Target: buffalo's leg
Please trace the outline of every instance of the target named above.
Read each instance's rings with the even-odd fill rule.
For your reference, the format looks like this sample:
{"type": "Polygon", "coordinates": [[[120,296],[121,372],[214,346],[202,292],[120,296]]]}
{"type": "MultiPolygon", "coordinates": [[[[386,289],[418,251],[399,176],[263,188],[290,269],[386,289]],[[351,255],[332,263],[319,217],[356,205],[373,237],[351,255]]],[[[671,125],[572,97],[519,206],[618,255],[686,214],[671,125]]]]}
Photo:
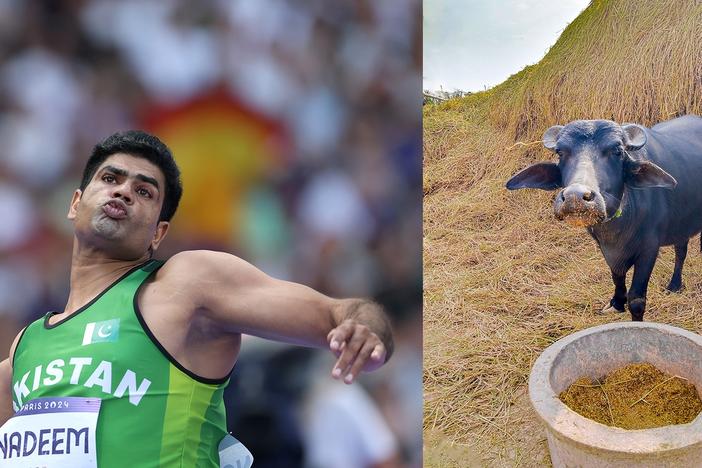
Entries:
{"type": "Polygon", "coordinates": [[[655,264],[658,252],[658,246],[644,251],[636,260],[634,264],[634,272],[631,286],[627,295],[627,300],[633,321],[643,321],[643,317],[645,310],[647,290],[648,285],[653,268],[655,264]]]}
{"type": "Polygon", "coordinates": [[[682,288],[682,270],[683,266],[687,253],[688,246],[686,241],[684,244],[679,244],[674,246],[675,252],[675,265],[673,274],[669,283],[666,289],[672,292],[679,292],[682,288]]]}
{"type": "Polygon", "coordinates": [[[620,274],[611,269],[611,274],[615,289],[614,294],[610,301],[608,306],[606,306],[602,309],[602,313],[616,312],[621,313],[625,311],[625,306],[627,299],[627,291],[625,281],[626,275],[626,271],[620,274]]]}

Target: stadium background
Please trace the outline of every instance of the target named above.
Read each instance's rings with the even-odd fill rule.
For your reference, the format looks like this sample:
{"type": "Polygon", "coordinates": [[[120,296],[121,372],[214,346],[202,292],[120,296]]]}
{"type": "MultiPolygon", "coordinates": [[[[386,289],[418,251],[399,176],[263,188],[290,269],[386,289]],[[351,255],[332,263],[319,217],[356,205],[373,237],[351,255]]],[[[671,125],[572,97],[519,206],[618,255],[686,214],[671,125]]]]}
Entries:
{"type": "Polygon", "coordinates": [[[366,1],[282,0],[251,1],[103,0],[40,1],[0,0],[0,358],[5,358],[12,339],[21,327],[50,310],[63,310],[68,291],[72,230],[64,215],[90,149],[98,141],[117,130],[142,128],[159,136],[171,147],[183,172],[184,197],[169,237],[156,256],[163,259],[182,249],[207,248],[233,252],[272,275],[307,284],[333,297],[368,296],[387,306],[396,328],[397,354],[383,371],[363,376],[360,387],[330,383],[331,360],[320,353],[246,338],[227,396],[230,430],[255,452],[256,466],[323,466],[330,450],[347,459],[346,466],[421,466],[421,116],[420,111],[421,29],[419,0],[366,1]],[[365,407],[376,423],[366,424],[346,406],[351,402],[365,407]]]}

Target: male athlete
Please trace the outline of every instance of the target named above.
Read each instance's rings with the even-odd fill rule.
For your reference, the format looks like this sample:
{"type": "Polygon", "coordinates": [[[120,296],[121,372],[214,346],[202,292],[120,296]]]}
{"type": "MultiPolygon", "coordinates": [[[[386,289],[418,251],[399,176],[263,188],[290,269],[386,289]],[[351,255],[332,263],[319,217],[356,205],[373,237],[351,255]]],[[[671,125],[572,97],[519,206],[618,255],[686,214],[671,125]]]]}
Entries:
{"type": "Polygon", "coordinates": [[[161,263],[151,257],[165,237],[182,193],[178,169],[168,148],[160,140],[139,130],[114,134],[95,147],[84,170],[81,187],[74,192],[68,214],[75,230],[68,302],[63,312],[51,312],[28,326],[15,339],[8,358],[0,364],[0,424],[14,425],[0,437],[0,464],[27,455],[38,461],[79,460],[105,467],[219,467],[218,444],[227,432],[222,394],[238,355],[243,333],[307,346],[328,347],[338,358],[330,375],[351,384],[360,372],[377,369],[391,356],[393,345],[388,319],[378,305],[365,299],[332,299],[305,286],[271,278],[243,260],[226,253],[207,251],[184,251],[161,263]]]}

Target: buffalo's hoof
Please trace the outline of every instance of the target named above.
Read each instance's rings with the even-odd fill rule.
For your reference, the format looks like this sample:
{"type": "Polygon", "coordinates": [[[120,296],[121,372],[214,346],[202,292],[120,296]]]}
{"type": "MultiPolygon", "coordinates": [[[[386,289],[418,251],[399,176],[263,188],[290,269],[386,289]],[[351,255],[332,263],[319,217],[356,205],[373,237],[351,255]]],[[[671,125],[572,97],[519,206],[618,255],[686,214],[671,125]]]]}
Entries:
{"type": "Polygon", "coordinates": [[[666,291],[672,293],[674,293],[681,292],[683,288],[683,284],[681,283],[675,283],[675,284],[671,282],[666,287],[666,291]]]}
{"type": "Polygon", "coordinates": [[[599,314],[604,315],[615,313],[623,313],[624,311],[625,310],[620,310],[614,306],[612,305],[606,305],[599,313],[599,314]]]}

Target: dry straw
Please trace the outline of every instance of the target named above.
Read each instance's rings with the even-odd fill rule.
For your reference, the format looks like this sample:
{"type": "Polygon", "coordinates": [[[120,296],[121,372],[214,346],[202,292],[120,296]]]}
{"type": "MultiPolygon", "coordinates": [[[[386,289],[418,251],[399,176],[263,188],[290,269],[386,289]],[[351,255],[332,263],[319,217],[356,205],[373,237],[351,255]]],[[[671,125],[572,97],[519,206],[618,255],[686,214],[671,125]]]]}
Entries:
{"type": "MultiPolygon", "coordinates": [[[[424,109],[424,306],[425,466],[548,466],[544,435],[528,403],[526,387],[530,366],[544,348],[566,334],[594,325],[629,319],[628,315],[596,315],[614,291],[608,269],[594,242],[585,231],[554,221],[551,207],[552,193],[529,190],[509,192],[503,186],[511,174],[533,162],[553,158],[542,146],[533,144],[549,126],[580,118],[606,118],[649,125],[684,113],[702,114],[702,3],[691,0],[632,2],[625,0],[594,1],[564,32],[542,61],[522,71],[492,90],[424,109]]],[[[698,311],[702,298],[702,260],[696,248],[690,250],[684,273],[685,290],[680,294],[666,295],[663,290],[673,270],[672,248],[663,248],[650,283],[646,318],[702,332],[702,315],[698,311]]]]}

